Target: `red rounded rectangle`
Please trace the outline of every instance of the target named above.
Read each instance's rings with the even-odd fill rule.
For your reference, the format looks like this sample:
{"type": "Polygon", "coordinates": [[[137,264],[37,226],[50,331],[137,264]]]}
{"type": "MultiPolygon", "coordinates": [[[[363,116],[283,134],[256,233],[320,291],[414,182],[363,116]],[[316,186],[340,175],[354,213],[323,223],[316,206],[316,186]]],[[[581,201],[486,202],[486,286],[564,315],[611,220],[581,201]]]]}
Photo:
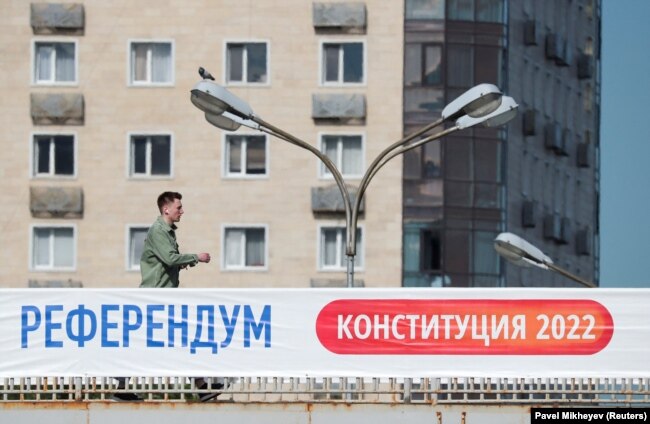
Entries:
{"type": "Polygon", "coordinates": [[[365,299],[361,300],[344,299],[331,302],[322,309],[317,317],[316,328],[317,335],[322,345],[333,353],[342,354],[390,354],[409,355],[413,354],[446,355],[589,355],[601,351],[612,338],[614,327],[612,316],[602,304],[592,300],[573,299],[497,300],[492,299],[458,300],[365,299]]]}

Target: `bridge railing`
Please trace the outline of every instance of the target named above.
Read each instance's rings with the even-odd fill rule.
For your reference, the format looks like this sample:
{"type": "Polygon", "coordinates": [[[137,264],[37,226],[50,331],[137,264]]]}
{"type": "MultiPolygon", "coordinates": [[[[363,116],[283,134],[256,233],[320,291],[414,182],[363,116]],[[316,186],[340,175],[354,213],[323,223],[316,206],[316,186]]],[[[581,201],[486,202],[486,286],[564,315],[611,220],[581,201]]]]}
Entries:
{"type": "MultiPolygon", "coordinates": [[[[262,377],[230,377],[220,380],[226,383],[216,401],[221,402],[293,403],[298,402],[321,403],[386,403],[467,404],[567,404],[602,405],[650,405],[650,378],[394,378],[362,378],[350,377],[328,378],[262,377]]],[[[145,402],[194,402],[210,390],[198,390],[194,378],[184,377],[136,377],[128,378],[126,387],[118,388],[118,380],[107,377],[32,377],[0,379],[0,402],[97,402],[114,400],[115,393],[134,393],[145,402]]]]}

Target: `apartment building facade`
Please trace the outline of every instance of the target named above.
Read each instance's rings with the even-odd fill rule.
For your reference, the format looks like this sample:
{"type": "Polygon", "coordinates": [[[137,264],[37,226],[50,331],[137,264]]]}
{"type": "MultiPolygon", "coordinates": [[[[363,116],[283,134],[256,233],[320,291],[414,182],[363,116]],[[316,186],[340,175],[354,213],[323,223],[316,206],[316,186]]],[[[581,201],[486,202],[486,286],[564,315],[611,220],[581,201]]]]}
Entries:
{"type": "Polygon", "coordinates": [[[598,282],[599,199],[600,55],[600,0],[579,0],[405,0],[404,130],[408,133],[439,116],[442,107],[469,87],[484,82],[496,84],[520,103],[520,116],[504,128],[497,130],[476,129],[457,133],[406,155],[404,162],[404,261],[403,282],[405,286],[466,287],[471,286],[575,286],[572,281],[541,269],[517,267],[499,258],[493,248],[493,240],[502,230],[515,233],[541,249],[559,265],[585,280],[598,282]]]}
{"type": "MultiPolygon", "coordinates": [[[[163,1],[108,2],[94,0],[72,3],[15,1],[5,4],[2,20],[3,155],[0,159],[1,184],[7,213],[0,219],[3,249],[0,253],[0,284],[4,287],[139,287],[139,254],[146,230],[159,214],[155,198],[166,189],[183,193],[184,213],[177,235],[182,252],[210,252],[213,260],[182,272],[181,283],[183,287],[307,287],[345,285],[345,216],[332,178],[312,153],[255,131],[224,132],[209,124],[190,101],[190,89],[200,78],[197,70],[202,65],[221,84],[251,104],[257,115],[326,152],[342,171],[348,184],[355,187],[368,163],[380,150],[401,137],[402,19],[401,2],[372,1],[361,4],[323,4],[304,1],[163,1]]],[[[359,226],[356,278],[365,286],[401,286],[401,161],[399,157],[377,175],[367,193],[359,226]]]]}

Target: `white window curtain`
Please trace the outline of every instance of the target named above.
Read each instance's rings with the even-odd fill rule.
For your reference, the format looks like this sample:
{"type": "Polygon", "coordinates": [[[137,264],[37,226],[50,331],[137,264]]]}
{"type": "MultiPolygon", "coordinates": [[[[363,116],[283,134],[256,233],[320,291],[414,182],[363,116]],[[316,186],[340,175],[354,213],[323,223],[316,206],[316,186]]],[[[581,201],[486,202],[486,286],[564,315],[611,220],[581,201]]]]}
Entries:
{"type": "Polygon", "coordinates": [[[149,48],[148,44],[142,43],[134,43],[132,46],[132,78],[133,82],[145,82],[148,80],[147,73],[147,57],[149,48]]]}
{"type": "Polygon", "coordinates": [[[34,229],[33,252],[33,263],[35,267],[46,267],[50,265],[50,233],[49,229],[38,228],[34,229]]]}
{"type": "Polygon", "coordinates": [[[36,60],[35,67],[36,81],[53,81],[52,69],[53,65],[54,47],[50,44],[36,44],[36,60]]]}
{"type": "Polygon", "coordinates": [[[131,228],[130,233],[130,243],[129,268],[139,268],[140,261],[148,229],[149,228],[131,228]]]}
{"type": "Polygon", "coordinates": [[[337,249],[338,251],[337,242],[337,229],[331,228],[322,229],[322,237],[321,235],[322,245],[321,249],[322,253],[322,267],[337,267],[337,249]]]}
{"type": "Polygon", "coordinates": [[[343,151],[342,156],[342,163],[341,167],[343,175],[361,175],[362,171],[362,155],[361,136],[352,136],[350,137],[342,137],[342,147],[343,151]]]}
{"type": "MultiPolygon", "coordinates": [[[[335,228],[321,228],[321,264],[322,268],[342,269],[346,267],[347,263],[346,247],[347,239],[347,232],[345,227],[339,227],[335,228]]],[[[362,246],[362,234],[360,229],[357,229],[356,250],[355,262],[359,267],[363,267],[362,246]]]]}
{"type": "Polygon", "coordinates": [[[74,264],[74,241],[72,228],[34,228],[33,251],[33,265],[37,268],[71,268],[74,264]]]}
{"type": "Polygon", "coordinates": [[[242,171],[242,136],[235,136],[227,135],[228,153],[227,157],[228,163],[228,173],[240,174],[242,171]]]}
{"type": "MultiPolygon", "coordinates": [[[[362,147],[361,136],[324,136],[322,143],[322,150],[325,155],[331,159],[344,176],[358,176],[362,174],[362,147]]],[[[324,164],[321,164],[321,174],[324,176],[331,176],[330,172],[324,164]]]]}
{"type": "Polygon", "coordinates": [[[73,267],[73,232],[71,228],[56,228],[53,230],[54,242],[53,249],[54,267],[73,267]]]}
{"type": "MultiPolygon", "coordinates": [[[[323,152],[338,168],[340,165],[338,162],[338,137],[330,136],[325,136],[323,139],[323,152]]],[[[323,164],[321,163],[322,175],[326,176],[330,176],[332,175],[328,168],[323,164]]]]}
{"type": "Polygon", "coordinates": [[[235,267],[242,266],[244,262],[242,255],[244,239],[244,231],[240,229],[227,229],[225,235],[225,263],[226,267],[235,267]]]}
{"type": "Polygon", "coordinates": [[[244,45],[240,44],[229,44],[227,50],[227,54],[228,82],[242,82],[244,73],[244,45]]]}
{"type": "Polygon", "coordinates": [[[152,82],[161,83],[167,83],[172,81],[171,45],[168,43],[154,43],[152,49],[152,82]]]}
{"type": "Polygon", "coordinates": [[[323,59],[324,64],[323,69],[323,80],[326,82],[335,82],[339,81],[340,75],[339,65],[341,45],[339,44],[323,44],[323,59]]]}

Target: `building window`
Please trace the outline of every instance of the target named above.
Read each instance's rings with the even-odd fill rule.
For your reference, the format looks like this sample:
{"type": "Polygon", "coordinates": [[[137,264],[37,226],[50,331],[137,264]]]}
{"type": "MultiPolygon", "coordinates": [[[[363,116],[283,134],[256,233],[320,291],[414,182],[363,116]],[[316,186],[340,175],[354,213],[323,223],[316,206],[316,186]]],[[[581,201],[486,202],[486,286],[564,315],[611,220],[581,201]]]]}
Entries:
{"type": "Polygon", "coordinates": [[[127,270],[135,271],[140,270],[140,261],[144,246],[144,244],[149,227],[147,226],[131,226],[128,228],[127,264],[127,270]]]}
{"type": "Polygon", "coordinates": [[[74,270],[75,266],[75,229],[71,226],[59,226],[54,227],[41,226],[33,228],[32,235],[32,259],[31,261],[32,269],[40,271],[74,270]]]}
{"type": "Polygon", "coordinates": [[[441,65],[442,53],[442,46],[434,44],[410,43],[406,45],[405,57],[405,86],[434,86],[442,84],[442,69],[441,65]]]}
{"type": "Polygon", "coordinates": [[[338,43],[324,42],[322,45],[322,84],[359,84],[364,82],[364,44],[361,42],[352,42],[338,43]]]}
{"type": "Polygon", "coordinates": [[[480,231],[475,231],[473,234],[473,262],[472,272],[475,274],[485,274],[494,276],[498,276],[500,273],[500,263],[499,256],[494,248],[494,240],[498,234],[494,232],[480,231]]]}
{"type": "Polygon", "coordinates": [[[441,239],[439,230],[422,230],[420,234],[421,240],[420,239],[421,247],[420,270],[422,272],[428,273],[435,272],[440,272],[442,268],[441,263],[441,239]]]}
{"type": "Polygon", "coordinates": [[[32,176],[37,177],[72,177],[76,175],[75,145],[74,136],[70,135],[34,135],[33,140],[33,161],[32,176]]]}
{"type": "Polygon", "coordinates": [[[224,168],[226,177],[261,177],[267,175],[267,144],[265,135],[237,135],[227,134],[225,137],[225,164],[224,168]]]}
{"type": "Polygon", "coordinates": [[[406,287],[442,287],[450,284],[449,277],[443,274],[442,251],[442,230],[435,228],[431,228],[432,222],[412,222],[404,224],[403,231],[403,285],[406,287]]]}
{"type": "Polygon", "coordinates": [[[135,85],[172,85],[174,80],[173,57],[173,47],[171,42],[159,42],[130,42],[130,84],[135,85]]]}
{"type": "MultiPolygon", "coordinates": [[[[363,143],[361,135],[323,135],[321,138],[321,151],[328,156],[340,171],[344,177],[357,178],[361,178],[363,171],[363,143]]],[[[332,178],[332,174],[322,162],[320,165],[320,176],[324,178],[332,178]]]]}
{"type": "Polygon", "coordinates": [[[447,51],[447,84],[451,87],[457,87],[464,88],[474,86],[474,47],[470,45],[455,45],[449,44],[447,51]]]}
{"type": "Polygon", "coordinates": [[[444,93],[441,87],[443,82],[442,59],[442,45],[423,43],[408,43],[405,48],[405,58],[404,62],[405,70],[404,81],[405,87],[404,94],[405,112],[430,112],[441,111],[444,106],[444,93]]]}
{"type": "MultiPolygon", "coordinates": [[[[322,226],[319,230],[319,269],[323,271],[341,271],[347,269],[346,242],[347,229],[343,226],[322,226]]],[[[363,249],[362,228],[357,228],[356,249],[355,264],[359,269],[363,268],[363,249]]]]}
{"type": "Polygon", "coordinates": [[[253,42],[241,43],[229,42],[226,48],[226,84],[267,84],[269,81],[268,68],[268,46],[266,42],[253,42]]]}
{"type": "Polygon", "coordinates": [[[406,5],[405,15],[407,20],[421,20],[440,19],[444,19],[445,15],[445,0],[406,0],[405,7],[406,5]]]}
{"type": "Polygon", "coordinates": [[[265,226],[225,226],[223,240],[224,240],[222,265],[225,270],[262,270],[266,269],[267,259],[266,239],[267,229],[265,226]]]}
{"type": "Polygon", "coordinates": [[[39,84],[72,84],[77,82],[77,67],[76,42],[35,42],[34,47],[34,83],[39,84]]]}
{"type": "Polygon", "coordinates": [[[129,175],[132,177],[167,177],[171,176],[171,136],[167,135],[132,135],[130,138],[130,162],[129,175]]]}
{"type": "Polygon", "coordinates": [[[504,4],[504,0],[448,0],[448,6],[447,11],[449,20],[501,23],[505,23],[504,4]]]}

